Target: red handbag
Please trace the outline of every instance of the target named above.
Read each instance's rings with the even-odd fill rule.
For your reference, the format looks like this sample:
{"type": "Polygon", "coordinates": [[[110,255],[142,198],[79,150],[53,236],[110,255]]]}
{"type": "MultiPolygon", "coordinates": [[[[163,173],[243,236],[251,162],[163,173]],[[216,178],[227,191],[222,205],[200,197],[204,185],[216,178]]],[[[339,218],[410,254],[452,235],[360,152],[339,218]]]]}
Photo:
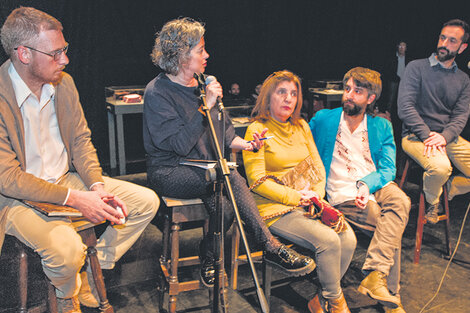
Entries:
{"type": "Polygon", "coordinates": [[[321,222],[326,225],[330,227],[338,233],[343,231],[347,229],[347,225],[345,222],[345,218],[342,212],[332,206],[327,202],[319,199],[313,196],[310,200],[312,203],[308,208],[306,215],[312,218],[320,218],[321,222]]]}
{"type": "MultiPolygon", "coordinates": [[[[303,189],[308,182],[312,186],[319,181],[320,175],[314,164],[313,160],[310,155],[280,179],[272,175],[267,175],[259,179],[248,188],[251,190],[262,183],[267,179],[273,179],[277,184],[285,185],[297,190],[303,189]]],[[[347,229],[347,224],[344,216],[342,212],[332,206],[327,202],[314,197],[310,199],[311,204],[308,206],[306,214],[309,218],[319,218],[322,223],[332,228],[338,233],[347,229]]],[[[264,219],[268,219],[283,215],[297,208],[298,207],[292,207],[280,212],[264,217],[264,219]]]]}

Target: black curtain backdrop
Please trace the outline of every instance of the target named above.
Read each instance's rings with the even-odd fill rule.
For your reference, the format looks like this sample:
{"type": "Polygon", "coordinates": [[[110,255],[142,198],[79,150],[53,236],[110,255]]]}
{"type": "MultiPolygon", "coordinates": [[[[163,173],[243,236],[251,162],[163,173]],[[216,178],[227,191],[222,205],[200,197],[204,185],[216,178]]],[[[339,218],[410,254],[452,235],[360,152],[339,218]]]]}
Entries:
{"type": "MultiPolygon", "coordinates": [[[[258,83],[275,70],[290,69],[302,77],[305,85],[309,79],[341,79],[345,72],[354,66],[365,66],[381,71],[389,58],[393,58],[396,43],[401,40],[408,42],[408,56],[414,58],[428,57],[435,48],[442,23],[452,18],[461,18],[470,23],[470,0],[448,1],[429,0],[425,1],[339,0],[320,1],[316,0],[267,1],[255,0],[158,1],[154,0],[32,0],[28,1],[0,0],[0,24],[12,10],[19,6],[32,6],[51,14],[63,23],[65,39],[70,43],[69,53],[70,63],[65,70],[74,77],[101,162],[106,167],[109,162],[107,123],[104,96],[104,86],[145,85],[160,72],[150,59],[155,33],[170,19],[187,16],[206,23],[206,47],[210,56],[206,72],[216,76],[226,89],[232,81],[239,81],[243,94],[248,95],[258,83]]],[[[130,158],[143,156],[141,129],[141,118],[137,116],[126,117],[126,151],[130,158]]],[[[468,72],[466,66],[470,58],[470,48],[457,57],[459,67],[468,72]]],[[[8,57],[0,50],[0,63],[8,57]]]]}

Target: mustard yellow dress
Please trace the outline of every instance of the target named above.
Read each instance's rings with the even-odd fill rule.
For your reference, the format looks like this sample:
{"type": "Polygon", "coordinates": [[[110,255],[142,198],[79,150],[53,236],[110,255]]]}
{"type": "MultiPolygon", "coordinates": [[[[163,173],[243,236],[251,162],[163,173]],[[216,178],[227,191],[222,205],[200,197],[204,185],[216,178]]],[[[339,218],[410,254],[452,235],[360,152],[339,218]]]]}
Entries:
{"type": "MultiPolygon", "coordinates": [[[[274,138],[264,141],[264,146],[256,153],[249,151],[243,151],[243,156],[244,164],[249,185],[253,185],[259,179],[267,175],[272,175],[281,178],[290,170],[305,159],[309,155],[313,158],[314,163],[318,165],[317,169],[320,177],[318,183],[309,188],[316,192],[322,199],[325,194],[326,177],[325,170],[313,139],[311,131],[307,123],[303,120],[299,120],[297,124],[293,124],[289,122],[283,123],[277,121],[272,118],[265,122],[255,121],[249,126],[245,135],[245,140],[252,140],[255,132],[261,133],[263,129],[267,128],[268,130],[265,136],[274,136],[274,138]]],[[[299,192],[287,186],[279,184],[269,179],[253,189],[255,199],[261,216],[269,226],[279,219],[280,215],[299,203],[301,196],[299,192]]]]}

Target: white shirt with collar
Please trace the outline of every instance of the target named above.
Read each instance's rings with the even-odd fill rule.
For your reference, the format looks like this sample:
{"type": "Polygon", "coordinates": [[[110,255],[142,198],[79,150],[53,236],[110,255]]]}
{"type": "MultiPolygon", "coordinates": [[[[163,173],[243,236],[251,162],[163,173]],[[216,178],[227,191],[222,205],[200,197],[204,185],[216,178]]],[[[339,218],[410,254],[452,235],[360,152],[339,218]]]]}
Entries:
{"type": "MultiPolygon", "coordinates": [[[[369,146],[366,114],[363,120],[355,130],[351,133],[347,124],[344,118],[344,112],[342,112],[340,121],[336,137],[336,141],[326,187],[329,202],[332,206],[351,200],[355,200],[357,193],[357,189],[356,184],[358,180],[375,171],[376,167],[372,159],[369,146]]],[[[369,200],[376,201],[371,193],[369,200]]]]}
{"type": "Polygon", "coordinates": [[[54,104],[55,94],[55,87],[51,84],[43,84],[41,92],[41,98],[39,99],[35,96],[17,72],[12,63],[8,70],[14,89],[17,102],[21,112],[23,119],[25,134],[25,142],[26,172],[52,183],[56,183],[62,176],[68,172],[68,158],[66,149],[61,137],[54,104]]]}

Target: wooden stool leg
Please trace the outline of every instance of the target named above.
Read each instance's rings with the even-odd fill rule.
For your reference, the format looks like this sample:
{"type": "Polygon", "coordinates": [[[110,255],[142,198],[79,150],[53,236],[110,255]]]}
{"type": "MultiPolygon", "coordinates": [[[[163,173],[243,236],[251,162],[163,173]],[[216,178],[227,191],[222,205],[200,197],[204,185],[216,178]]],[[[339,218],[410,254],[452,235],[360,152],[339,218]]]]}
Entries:
{"type": "Polygon", "coordinates": [[[163,233],[162,241],[163,243],[161,261],[164,262],[168,262],[169,258],[169,244],[170,240],[169,236],[170,232],[170,223],[168,214],[165,214],[164,218],[163,233]]]}
{"type": "Polygon", "coordinates": [[[448,191],[446,185],[444,185],[443,190],[443,194],[444,200],[443,198],[444,204],[445,222],[446,240],[446,244],[447,256],[451,257],[452,249],[450,239],[450,219],[449,210],[448,195],[448,191]]]}
{"type": "Polygon", "coordinates": [[[419,263],[421,248],[423,232],[423,230],[425,222],[425,206],[424,191],[423,193],[422,188],[421,186],[420,190],[419,209],[417,221],[416,239],[415,243],[415,247],[414,264],[418,264],[419,263]]]}
{"type": "Polygon", "coordinates": [[[28,277],[28,257],[24,248],[21,243],[17,245],[19,252],[19,268],[18,279],[19,285],[20,305],[18,311],[20,313],[27,313],[27,299],[28,277]]]}
{"type": "Polygon", "coordinates": [[[48,287],[48,307],[49,313],[58,313],[57,299],[56,295],[55,288],[50,281],[46,278],[48,287]]]}
{"type": "Polygon", "coordinates": [[[175,223],[171,227],[170,241],[171,249],[171,260],[170,269],[169,286],[170,284],[169,293],[169,307],[168,309],[170,313],[176,313],[177,291],[174,294],[172,286],[176,284],[177,287],[178,283],[178,273],[179,251],[179,235],[180,225],[175,223]]]}
{"type": "Polygon", "coordinates": [[[262,265],[263,273],[263,287],[265,296],[267,303],[269,309],[270,306],[271,284],[272,282],[272,267],[268,265],[263,256],[263,261],[262,265]]]}
{"type": "Polygon", "coordinates": [[[405,162],[405,163],[399,185],[400,189],[403,189],[403,187],[405,183],[407,180],[408,173],[410,164],[410,160],[408,157],[405,162]]]}
{"type": "Polygon", "coordinates": [[[115,313],[112,307],[109,303],[107,298],[106,289],[103,276],[97,255],[95,247],[97,242],[95,233],[94,228],[89,228],[79,232],[80,237],[81,236],[84,243],[87,247],[87,254],[93,277],[97,290],[100,300],[100,311],[107,313],[115,313]]]}

